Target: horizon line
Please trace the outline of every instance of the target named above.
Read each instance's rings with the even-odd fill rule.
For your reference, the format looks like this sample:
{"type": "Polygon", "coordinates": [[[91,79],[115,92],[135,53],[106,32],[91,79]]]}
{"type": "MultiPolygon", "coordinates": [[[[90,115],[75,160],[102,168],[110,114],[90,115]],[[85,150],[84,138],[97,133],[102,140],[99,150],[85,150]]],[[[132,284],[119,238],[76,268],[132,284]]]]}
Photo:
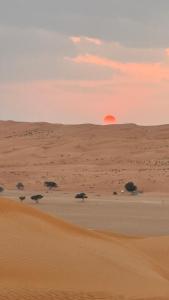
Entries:
{"type": "Polygon", "coordinates": [[[24,121],[8,119],[6,120],[1,120],[0,118],[0,122],[4,122],[19,123],[38,124],[47,124],[52,125],[69,126],[83,126],[88,125],[95,126],[112,127],[123,126],[127,125],[131,125],[141,127],[154,127],[165,126],[169,126],[169,123],[159,124],[141,124],[129,122],[123,123],[108,124],[100,123],[92,123],[88,122],[80,123],[60,123],[48,121],[28,121],[22,120],[24,121]]]}

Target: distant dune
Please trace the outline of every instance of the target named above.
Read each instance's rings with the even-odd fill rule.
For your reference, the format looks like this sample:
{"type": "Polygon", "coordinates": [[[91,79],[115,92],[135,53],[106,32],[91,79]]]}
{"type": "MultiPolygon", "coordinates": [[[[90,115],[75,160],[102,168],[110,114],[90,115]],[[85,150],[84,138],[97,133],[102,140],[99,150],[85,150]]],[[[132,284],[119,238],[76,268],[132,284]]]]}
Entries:
{"type": "Polygon", "coordinates": [[[4,199],[0,199],[0,226],[1,230],[0,247],[0,299],[12,300],[25,299],[35,299],[48,300],[52,299],[67,300],[85,300],[90,299],[115,300],[122,299],[126,300],[135,299],[168,299],[169,295],[169,258],[164,254],[169,252],[169,237],[160,238],[134,239],[129,239],[108,234],[108,235],[82,229],[64,222],[23,204],[19,204],[9,200],[4,199]]]}
{"type": "Polygon", "coordinates": [[[56,180],[62,190],[67,191],[94,191],[110,193],[114,190],[120,191],[123,187],[125,182],[129,180],[135,181],[141,189],[147,192],[169,192],[169,125],[159,126],[138,126],[133,124],[104,126],[85,124],[87,125],[65,125],[42,123],[20,123],[9,121],[6,122],[0,121],[0,184],[13,188],[17,181],[23,181],[28,189],[39,189],[46,179],[56,180]]]}

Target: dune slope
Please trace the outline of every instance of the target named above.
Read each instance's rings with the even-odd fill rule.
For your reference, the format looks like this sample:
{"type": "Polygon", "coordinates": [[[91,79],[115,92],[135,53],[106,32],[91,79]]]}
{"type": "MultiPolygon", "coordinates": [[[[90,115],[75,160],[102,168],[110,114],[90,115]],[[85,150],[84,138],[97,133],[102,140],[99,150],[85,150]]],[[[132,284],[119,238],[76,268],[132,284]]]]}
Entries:
{"type": "MultiPolygon", "coordinates": [[[[156,261],[151,259],[150,253],[146,253],[140,249],[139,245],[129,244],[126,239],[109,236],[82,229],[48,215],[28,206],[19,204],[13,201],[4,199],[0,199],[0,229],[1,233],[0,244],[0,299],[46,299],[44,300],[53,299],[118,299],[136,299],[165,299],[169,294],[169,284],[167,275],[162,273],[163,263],[159,270],[156,265],[156,261]]],[[[158,260],[158,267],[161,261],[158,260]]]]}
{"type": "Polygon", "coordinates": [[[169,174],[169,161],[168,157],[169,143],[169,125],[159,126],[138,126],[133,124],[106,126],[100,126],[88,124],[80,125],[65,125],[42,123],[30,123],[4,122],[0,121],[0,150],[1,166],[0,183],[9,188],[14,188],[18,181],[23,181],[27,189],[37,189],[42,188],[44,181],[49,179],[56,180],[62,190],[66,191],[111,192],[114,190],[120,191],[128,180],[132,180],[136,182],[140,188],[147,192],[169,192],[168,178],[169,174]]]}

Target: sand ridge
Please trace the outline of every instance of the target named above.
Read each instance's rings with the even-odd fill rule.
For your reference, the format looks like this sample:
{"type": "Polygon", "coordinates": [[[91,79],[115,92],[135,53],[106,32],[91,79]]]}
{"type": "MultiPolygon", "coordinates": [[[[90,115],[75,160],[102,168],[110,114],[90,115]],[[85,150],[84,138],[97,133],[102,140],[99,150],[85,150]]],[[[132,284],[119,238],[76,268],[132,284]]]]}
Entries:
{"type": "MultiPolygon", "coordinates": [[[[92,232],[67,223],[57,219],[29,206],[5,199],[0,199],[0,227],[1,233],[0,246],[1,250],[0,255],[0,299],[75,299],[120,299],[120,295],[124,299],[152,299],[169,296],[168,274],[165,273],[165,267],[162,259],[154,252],[153,261],[150,252],[146,251],[149,242],[151,245],[151,239],[126,239],[114,236],[110,237],[105,234],[92,232]]],[[[158,243],[158,238],[153,238],[152,243],[158,243]]],[[[166,257],[167,263],[169,263],[168,257],[166,257]]],[[[159,248],[161,240],[159,238],[159,248]]],[[[169,240],[167,236],[165,240],[169,240]]]]}

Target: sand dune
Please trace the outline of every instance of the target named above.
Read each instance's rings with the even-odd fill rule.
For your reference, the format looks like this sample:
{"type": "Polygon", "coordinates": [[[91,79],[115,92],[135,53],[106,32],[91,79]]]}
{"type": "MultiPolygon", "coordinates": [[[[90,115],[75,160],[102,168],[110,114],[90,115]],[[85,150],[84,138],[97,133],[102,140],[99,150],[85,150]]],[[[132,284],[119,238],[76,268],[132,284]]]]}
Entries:
{"type": "Polygon", "coordinates": [[[89,299],[161,299],[168,299],[169,295],[169,275],[167,271],[167,266],[169,263],[169,257],[167,256],[169,243],[169,236],[164,239],[159,238],[147,239],[128,239],[118,236],[109,235],[86,230],[70,224],[25,205],[18,204],[13,201],[4,199],[0,199],[0,228],[1,232],[0,245],[0,299],[46,299],[72,299],[76,300],[89,299]],[[163,249],[164,256],[160,258],[159,252],[163,249]],[[154,251],[154,245],[158,246],[154,251]]]}
{"type": "Polygon", "coordinates": [[[169,162],[168,158],[169,142],[169,125],[159,126],[139,126],[132,124],[125,125],[99,126],[87,124],[85,125],[65,125],[42,123],[19,123],[18,122],[0,122],[0,150],[1,166],[0,183],[10,188],[14,188],[17,181],[23,181],[28,189],[41,189],[44,181],[48,179],[53,179],[57,181],[62,191],[74,191],[101,192],[112,193],[112,190],[120,191],[128,180],[134,180],[138,185],[142,189],[146,192],[169,192],[168,178],[169,176],[169,162]]]}

